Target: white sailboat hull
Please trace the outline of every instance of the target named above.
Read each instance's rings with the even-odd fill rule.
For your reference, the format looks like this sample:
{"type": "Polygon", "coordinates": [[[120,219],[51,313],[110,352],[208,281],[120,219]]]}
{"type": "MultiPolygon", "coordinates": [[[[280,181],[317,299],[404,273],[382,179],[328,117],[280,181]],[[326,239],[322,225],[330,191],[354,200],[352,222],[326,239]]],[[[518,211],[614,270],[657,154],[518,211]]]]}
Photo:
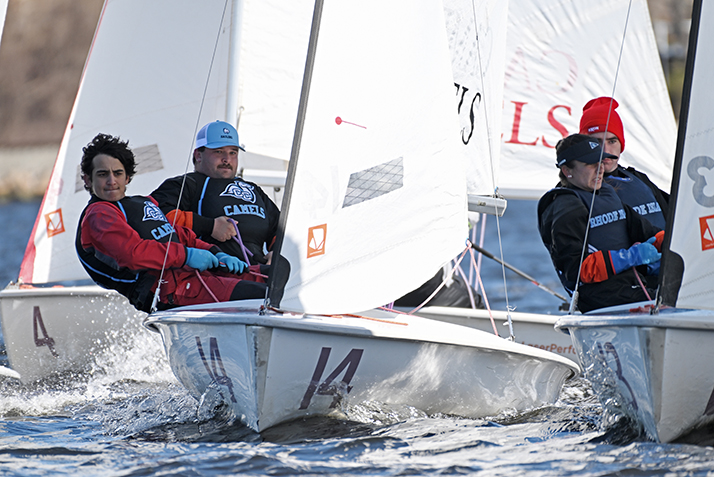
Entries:
{"type": "MultiPolygon", "coordinates": [[[[571,340],[568,336],[555,330],[554,326],[561,315],[552,315],[532,313],[510,312],[515,334],[516,342],[557,354],[577,362],[578,357],[571,340]]],[[[428,318],[469,327],[488,332],[493,333],[493,326],[491,320],[492,315],[500,336],[508,336],[509,332],[507,325],[507,312],[493,309],[489,315],[489,310],[451,307],[441,307],[433,306],[420,309],[416,314],[428,318]]]]}
{"type": "Polygon", "coordinates": [[[556,324],[557,329],[569,332],[587,377],[602,404],[608,411],[624,413],[636,421],[650,439],[660,442],[670,442],[699,427],[714,422],[714,367],[706,364],[714,362],[714,311],[664,309],[659,315],[633,314],[618,316],[570,316],[562,318],[556,324]]]}
{"type": "Polygon", "coordinates": [[[0,306],[3,337],[10,366],[25,384],[59,373],[81,371],[91,364],[97,353],[115,342],[119,333],[130,333],[141,332],[141,321],[147,314],[137,311],[122,295],[96,286],[37,288],[22,288],[11,286],[0,292],[0,306]]]}
{"type": "Polygon", "coordinates": [[[355,405],[366,402],[412,406],[429,413],[445,413],[471,417],[490,416],[507,409],[523,410],[555,402],[565,380],[579,371],[576,364],[562,357],[501,339],[481,331],[417,317],[374,311],[362,316],[328,316],[284,314],[275,312],[259,313],[261,301],[253,300],[182,308],[150,315],[145,324],[148,328],[160,331],[172,370],[178,379],[199,400],[211,388],[218,390],[237,418],[247,426],[258,432],[282,422],[309,415],[338,414],[342,404],[355,405]]]}

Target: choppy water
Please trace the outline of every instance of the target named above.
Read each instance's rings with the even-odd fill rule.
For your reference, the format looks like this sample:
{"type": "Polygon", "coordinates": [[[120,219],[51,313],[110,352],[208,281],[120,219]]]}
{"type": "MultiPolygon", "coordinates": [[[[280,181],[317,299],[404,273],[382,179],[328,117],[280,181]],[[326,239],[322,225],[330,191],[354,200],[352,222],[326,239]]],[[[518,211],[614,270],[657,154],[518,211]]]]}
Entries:
{"type": "MultiPolygon", "coordinates": [[[[173,378],[156,335],[147,332],[136,335],[129,346],[116,346],[99,355],[91,372],[80,376],[63,376],[28,387],[13,380],[0,380],[0,475],[151,476],[165,475],[214,476],[243,474],[264,475],[486,475],[491,476],[714,475],[714,447],[680,444],[661,445],[642,441],[618,416],[604,416],[586,381],[579,379],[567,384],[557,404],[521,414],[507,414],[479,420],[427,415],[413,408],[391,409],[376,405],[344,409],[344,419],[307,419],[277,427],[258,435],[222,416],[202,408],[173,378]]],[[[501,223],[506,261],[560,292],[556,277],[535,230],[535,203],[512,201],[501,223]]],[[[8,225],[0,245],[0,279],[3,284],[15,278],[39,203],[0,204],[0,221],[8,225]]],[[[555,312],[560,301],[508,271],[509,301],[521,311],[555,312]]],[[[502,274],[499,266],[484,260],[484,278],[492,305],[503,307],[502,274]]],[[[490,218],[485,248],[498,255],[494,220],[490,218]]]]}

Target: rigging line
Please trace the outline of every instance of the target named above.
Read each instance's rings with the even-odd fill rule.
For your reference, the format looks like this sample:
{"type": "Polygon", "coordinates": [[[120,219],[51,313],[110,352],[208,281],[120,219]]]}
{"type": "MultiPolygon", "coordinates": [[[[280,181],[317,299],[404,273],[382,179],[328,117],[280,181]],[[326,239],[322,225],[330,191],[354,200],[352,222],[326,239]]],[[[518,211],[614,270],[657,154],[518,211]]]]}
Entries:
{"type": "Polygon", "coordinates": [[[220,302],[220,301],[213,292],[208,286],[201,276],[199,270],[195,269],[197,270],[194,270],[196,275],[201,283],[206,289],[214,300],[216,302],[220,302]]]}
{"type": "Polygon", "coordinates": [[[456,264],[446,275],[443,279],[440,285],[418,306],[410,311],[409,312],[410,315],[415,313],[425,306],[445,285],[448,280],[451,279],[456,270],[465,256],[469,249],[468,246],[460,255],[456,262],[456,264]]]}
{"type": "Polygon", "coordinates": [[[643,283],[641,277],[640,277],[638,272],[634,266],[631,270],[632,270],[634,274],[648,301],[652,301],[652,299],[649,294],[646,287],[643,283]]]}
{"type": "MultiPolygon", "coordinates": [[[[185,187],[186,175],[188,171],[190,159],[193,157],[193,138],[191,138],[191,148],[187,158],[178,199],[176,206],[177,213],[174,214],[171,231],[168,238],[166,250],[160,274],[150,310],[151,313],[155,312],[159,298],[161,285],[164,274],[176,223],[178,218],[178,213],[185,187]]],[[[199,127],[202,112],[205,101],[218,46],[221,35],[222,27],[226,14],[228,4],[230,0],[225,0],[223,11],[220,20],[212,54],[204,86],[204,90],[202,95],[194,128],[194,137],[195,137],[199,127]]]]}
{"type": "Polygon", "coordinates": [[[243,243],[239,228],[238,227],[237,221],[231,218],[228,219],[233,226],[237,236],[231,238],[238,243],[240,247],[245,259],[247,264],[250,265],[249,255],[253,257],[253,253],[248,250],[243,243]]]}
{"type": "Polygon", "coordinates": [[[569,302],[567,298],[551,289],[540,283],[534,278],[513,266],[499,259],[485,249],[474,244],[471,244],[471,247],[482,255],[495,261],[504,266],[518,275],[528,280],[539,288],[562,300],[565,303],[569,302]]]}
{"type": "MultiPolygon", "coordinates": [[[[457,267],[459,268],[456,268],[456,274],[461,276],[466,282],[466,288],[470,303],[472,309],[476,309],[476,307],[475,298],[473,293],[472,288],[466,279],[465,273],[461,267],[457,267]]],[[[471,250],[469,250],[469,254],[471,254],[471,250]]]]}
{"type": "MultiPolygon", "coordinates": [[[[574,310],[577,304],[578,292],[583,262],[585,258],[585,252],[587,248],[587,244],[590,228],[590,221],[593,213],[596,191],[593,190],[591,202],[588,215],[588,219],[586,223],[586,229],[581,254],[579,267],[572,298],[568,312],[569,315],[574,314],[574,310]]],[[[624,49],[625,39],[631,11],[632,4],[632,0],[629,0],[626,18],[622,36],[621,44],[616,67],[608,113],[605,126],[605,132],[609,131],[609,125],[612,112],[612,104],[614,100],[614,94],[615,92],[624,49]]],[[[598,163],[597,175],[599,176],[605,149],[604,145],[606,138],[602,141],[601,154],[598,163]]],[[[601,183],[601,188],[604,181],[604,174],[601,183]]]]}
{"type": "MultiPolygon", "coordinates": [[[[494,162],[494,158],[491,129],[488,112],[489,107],[484,106],[484,117],[486,125],[486,129],[488,150],[491,178],[492,189],[495,197],[500,197],[496,183],[494,162]]],[[[481,82],[481,87],[485,90],[483,65],[480,47],[478,27],[475,2],[472,2],[472,12],[474,24],[474,30],[476,38],[476,50],[479,67],[479,74],[481,82]]],[[[510,314],[511,310],[509,301],[505,266],[502,266],[502,271],[504,290],[504,295],[506,304],[507,320],[511,339],[515,339],[513,329],[512,318],[510,314]]],[[[499,248],[501,257],[503,260],[503,250],[499,216],[496,209],[496,224],[498,236],[499,248]]],[[[485,95],[485,91],[481,93],[485,95]]]]}
{"type": "MultiPolygon", "coordinates": [[[[484,289],[480,272],[480,268],[478,268],[476,274],[478,281],[483,293],[482,294],[484,305],[489,315],[490,321],[492,325],[493,330],[496,336],[500,336],[497,329],[493,315],[487,296],[484,289]]],[[[472,252],[470,255],[472,267],[476,267],[475,259],[472,252]]],[[[469,244],[471,245],[470,253],[473,251],[473,244],[469,244]]]]}
{"type": "MultiPolygon", "coordinates": [[[[472,2],[472,12],[474,24],[474,29],[476,49],[477,56],[479,67],[479,71],[478,71],[481,83],[482,93],[485,97],[485,90],[483,64],[480,48],[480,39],[478,29],[477,16],[475,2],[472,2]]],[[[496,190],[495,195],[498,196],[497,191],[493,160],[493,150],[491,128],[488,113],[488,107],[484,107],[484,117],[486,125],[488,152],[490,167],[492,189],[496,190]]]]}

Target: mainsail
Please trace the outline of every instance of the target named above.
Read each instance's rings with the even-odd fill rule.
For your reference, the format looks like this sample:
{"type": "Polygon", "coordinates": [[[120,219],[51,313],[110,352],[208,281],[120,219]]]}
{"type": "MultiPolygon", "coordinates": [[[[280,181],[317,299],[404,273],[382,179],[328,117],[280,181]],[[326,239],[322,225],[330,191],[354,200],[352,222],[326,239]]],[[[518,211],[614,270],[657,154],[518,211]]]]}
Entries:
{"type": "Polygon", "coordinates": [[[108,0],[104,6],[57,159],[22,263],[20,278],[23,283],[42,283],[88,279],[74,251],[74,239],[79,215],[89,199],[78,172],[83,147],[100,131],[127,139],[137,156],[137,172],[128,189],[128,194],[149,194],[166,178],[192,170],[191,158],[196,131],[205,123],[218,119],[235,122],[239,111],[243,112],[241,138],[250,154],[288,160],[297,107],[308,36],[310,6],[305,2],[254,1],[206,0],[199,2],[188,0],[108,0]],[[243,83],[236,85],[234,99],[228,104],[229,77],[241,68],[250,73],[243,83]],[[246,45],[239,55],[230,43],[231,37],[240,38],[246,45]],[[239,36],[231,34],[242,26],[239,36]],[[302,48],[302,57],[293,51],[302,48]]]}
{"type": "Polygon", "coordinates": [[[618,111],[624,124],[627,146],[619,163],[645,172],[662,189],[669,189],[676,138],[676,126],[652,27],[646,0],[608,0],[596,2],[585,0],[510,0],[503,108],[501,158],[498,184],[505,197],[536,199],[557,183],[554,146],[561,137],[578,132],[583,105],[590,99],[601,96],[614,96],[620,104],[618,111]],[[622,61],[617,63],[622,47],[622,61]]]}
{"type": "MultiPolygon", "coordinates": [[[[295,136],[302,139],[293,150],[281,222],[284,234],[278,238],[277,251],[290,265],[289,276],[283,290],[271,286],[271,304],[290,311],[321,313],[356,312],[382,305],[418,287],[464,248],[467,234],[466,195],[462,150],[458,142],[458,126],[443,9],[440,2],[404,0],[393,1],[365,0],[358,2],[325,2],[315,49],[311,83],[304,85],[304,120],[295,136]]],[[[271,277],[278,283],[286,271],[282,268],[271,277]]]]}
{"type": "Polygon", "coordinates": [[[460,141],[467,156],[467,186],[469,195],[493,195],[498,182],[498,167],[501,145],[500,137],[503,102],[504,69],[507,53],[506,44],[509,0],[445,0],[444,5],[446,24],[452,61],[455,106],[458,112],[460,125],[460,141]]]}
{"type": "Polygon", "coordinates": [[[710,82],[714,75],[714,29],[708,27],[714,24],[714,6],[709,2],[695,2],[688,54],[683,99],[671,202],[674,209],[673,221],[669,224],[671,230],[669,250],[678,256],[667,253],[663,259],[663,292],[666,304],[683,308],[714,309],[714,146],[714,119],[712,112],[714,97],[710,82]],[[681,275],[681,288],[677,291],[681,275]],[[683,261],[683,275],[680,267],[683,261]]]}

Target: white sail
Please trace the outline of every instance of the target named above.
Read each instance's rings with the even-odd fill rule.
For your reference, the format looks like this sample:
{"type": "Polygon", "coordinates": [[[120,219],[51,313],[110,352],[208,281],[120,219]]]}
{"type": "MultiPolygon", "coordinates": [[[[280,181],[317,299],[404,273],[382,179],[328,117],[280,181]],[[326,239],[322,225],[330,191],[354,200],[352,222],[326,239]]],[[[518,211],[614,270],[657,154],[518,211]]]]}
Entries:
{"type": "Polygon", "coordinates": [[[7,12],[8,0],[0,0],[0,40],[2,37],[2,35],[7,12]]]}
{"type": "Polygon", "coordinates": [[[290,262],[290,274],[279,307],[285,310],[318,313],[342,313],[355,312],[383,305],[412,290],[432,276],[437,269],[464,249],[467,227],[462,148],[458,144],[458,120],[454,105],[453,82],[442,6],[439,2],[404,0],[395,1],[363,0],[356,2],[325,2],[298,159],[291,167],[292,190],[283,206],[286,233],[279,252],[290,262]]]}
{"type": "Polygon", "coordinates": [[[247,159],[254,155],[271,157],[285,161],[285,170],[290,156],[304,69],[314,2],[310,0],[244,0],[240,39],[240,58],[237,78],[239,123],[237,127],[241,140],[245,145],[247,159]]]}
{"type": "Polygon", "coordinates": [[[646,0],[628,2],[609,0],[594,2],[583,0],[510,0],[508,36],[508,58],[506,63],[501,158],[500,189],[505,196],[515,198],[537,198],[557,183],[554,146],[561,137],[578,132],[582,108],[589,99],[601,96],[614,96],[620,104],[618,110],[624,125],[627,146],[619,163],[642,170],[661,188],[669,190],[676,138],[676,127],[652,28],[646,0]],[[626,36],[618,72],[618,61],[624,32],[626,36]]]}
{"type": "MultiPolygon", "coordinates": [[[[25,283],[40,283],[88,278],[76,256],[74,241],[79,216],[89,198],[80,178],[79,167],[83,147],[99,132],[117,135],[128,141],[139,161],[137,173],[129,187],[129,194],[148,194],[166,178],[184,172],[189,165],[196,126],[225,115],[225,88],[227,68],[214,68],[204,103],[203,96],[214,48],[218,39],[225,1],[219,0],[201,2],[177,1],[109,0],[104,6],[82,77],[79,90],[38,217],[23,260],[20,277],[25,283]]],[[[218,57],[227,57],[227,35],[220,35],[218,57]]]]}
{"type": "Polygon", "coordinates": [[[701,7],[701,13],[693,67],[691,89],[686,117],[679,118],[686,126],[679,175],[679,186],[676,192],[676,208],[672,230],[670,249],[681,256],[684,262],[684,272],[676,304],[680,308],[714,309],[714,119],[712,112],[714,97],[710,82],[714,75],[714,31],[710,26],[714,24],[714,6],[709,2],[703,1],[701,7]]]}
{"type": "Polygon", "coordinates": [[[467,155],[467,181],[468,193],[474,195],[493,195],[498,182],[497,171],[501,145],[500,136],[503,105],[503,91],[508,11],[509,2],[501,0],[445,0],[444,6],[454,80],[455,99],[460,123],[460,139],[467,155]]]}
{"type": "Polygon", "coordinates": [[[117,135],[130,142],[139,163],[136,174],[128,189],[128,194],[149,194],[166,178],[192,170],[191,156],[196,132],[203,124],[220,118],[235,122],[234,108],[242,108],[245,115],[239,127],[241,139],[252,154],[288,159],[297,107],[308,36],[310,7],[305,1],[282,3],[275,1],[243,1],[245,13],[235,12],[243,27],[241,37],[252,53],[232,56],[240,61],[237,69],[253,76],[237,87],[238,104],[226,107],[231,55],[230,39],[233,14],[230,0],[210,0],[198,2],[190,0],[108,0],[105,4],[80,84],[79,90],[40,211],[23,260],[20,277],[25,284],[88,279],[76,257],[74,239],[79,216],[89,198],[80,180],[79,167],[83,147],[99,132],[117,135]],[[294,48],[302,49],[301,55],[295,53],[294,48]],[[257,70],[266,72],[259,76],[257,70]]]}

